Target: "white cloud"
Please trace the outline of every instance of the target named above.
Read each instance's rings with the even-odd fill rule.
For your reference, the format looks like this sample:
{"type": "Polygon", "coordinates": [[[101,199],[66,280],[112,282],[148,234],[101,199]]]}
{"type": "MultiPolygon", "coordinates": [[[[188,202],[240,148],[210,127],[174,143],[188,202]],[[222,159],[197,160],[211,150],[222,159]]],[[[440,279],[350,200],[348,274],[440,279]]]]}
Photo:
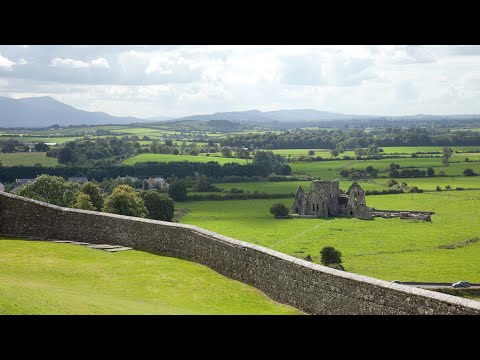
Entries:
{"type": "Polygon", "coordinates": [[[50,66],[55,67],[63,67],[76,69],[85,68],[110,68],[108,61],[104,58],[98,58],[89,62],[67,58],[55,58],[50,61],[50,66]]]}
{"type": "Polygon", "coordinates": [[[5,68],[3,69],[11,70],[12,68],[12,66],[16,64],[14,61],[12,61],[6,57],[5,57],[0,54],[0,68],[5,68]]]}
{"type": "Polygon", "coordinates": [[[347,113],[394,115],[422,113],[480,113],[480,46],[454,46],[364,45],[340,46],[288,45],[276,46],[250,45],[232,46],[226,45],[196,46],[27,46],[0,46],[0,77],[9,81],[0,88],[0,95],[21,97],[25,94],[51,95],[73,106],[93,111],[103,111],[117,115],[149,116],[158,115],[177,116],[191,114],[254,109],[271,110],[286,108],[309,108],[347,113]]]}
{"type": "Polygon", "coordinates": [[[98,58],[96,59],[91,61],[91,63],[90,63],[92,67],[104,68],[109,69],[110,67],[109,63],[108,62],[105,58],[98,58]]]}

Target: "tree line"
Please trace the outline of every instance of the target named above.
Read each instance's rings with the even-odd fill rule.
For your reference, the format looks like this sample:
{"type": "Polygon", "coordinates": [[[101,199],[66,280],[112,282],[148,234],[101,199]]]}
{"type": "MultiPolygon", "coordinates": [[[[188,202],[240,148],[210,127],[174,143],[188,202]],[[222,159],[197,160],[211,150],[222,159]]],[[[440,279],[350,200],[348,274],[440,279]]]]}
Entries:
{"type": "Polygon", "coordinates": [[[340,147],[346,150],[354,150],[358,148],[368,148],[371,144],[380,147],[407,146],[480,146],[480,133],[468,130],[464,131],[452,131],[445,129],[438,130],[421,128],[400,129],[395,127],[385,129],[376,129],[368,132],[364,129],[308,130],[301,129],[278,132],[252,133],[233,135],[228,136],[221,140],[221,146],[239,147],[243,146],[258,149],[289,149],[293,148],[304,149],[324,148],[331,149],[336,149],[340,147]]]}
{"type": "Polygon", "coordinates": [[[113,178],[130,176],[146,178],[152,176],[161,176],[165,178],[175,176],[179,178],[183,178],[194,175],[196,173],[219,179],[230,176],[250,177],[257,176],[264,177],[269,175],[273,172],[278,171],[280,175],[291,175],[291,169],[289,165],[285,163],[272,162],[260,159],[260,161],[255,163],[249,164],[228,163],[221,165],[216,162],[201,163],[197,162],[158,162],[138,163],[134,165],[106,165],[93,167],[84,165],[59,166],[55,167],[33,166],[26,166],[0,167],[0,181],[5,182],[11,182],[19,178],[34,178],[39,175],[45,174],[64,177],[85,176],[89,179],[94,180],[101,181],[105,178],[113,178]]]}

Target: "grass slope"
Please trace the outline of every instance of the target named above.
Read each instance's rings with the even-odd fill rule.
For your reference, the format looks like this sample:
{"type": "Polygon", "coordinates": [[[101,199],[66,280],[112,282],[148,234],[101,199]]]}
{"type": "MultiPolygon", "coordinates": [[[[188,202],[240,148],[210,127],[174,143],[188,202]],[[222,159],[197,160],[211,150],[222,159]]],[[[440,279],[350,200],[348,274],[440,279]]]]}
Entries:
{"type": "Polygon", "coordinates": [[[451,191],[416,194],[407,194],[372,196],[367,196],[367,205],[382,209],[432,210],[436,212],[431,223],[397,219],[386,219],[376,218],[370,221],[342,218],[318,219],[274,219],[268,209],[274,202],[281,201],[289,207],[294,199],[290,198],[275,200],[257,200],[203,201],[185,203],[181,206],[192,210],[181,222],[197,225],[222,234],[268,247],[295,256],[303,258],[308,254],[319,264],[319,252],[323,246],[330,245],[341,251],[346,270],[387,280],[398,279],[404,281],[429,281],[452,282],[465,279],[474,282],[480,282],[480,266],[478,262],[480,255],[480,242],[453,249],[440,249],[440,245],[461,243],[469,239],[480,237],[480,214],[478,210],[480,191],[451,191]]]}
{"type": "Polygon", "coordinates": [[[298,314],[298,310],[274,302],[257,289],[225,277],[204,266],[192,262],[135,251],[112,253],[66,244],[6,239],[2,238],[0,242],[0,314],[298,314]]]}

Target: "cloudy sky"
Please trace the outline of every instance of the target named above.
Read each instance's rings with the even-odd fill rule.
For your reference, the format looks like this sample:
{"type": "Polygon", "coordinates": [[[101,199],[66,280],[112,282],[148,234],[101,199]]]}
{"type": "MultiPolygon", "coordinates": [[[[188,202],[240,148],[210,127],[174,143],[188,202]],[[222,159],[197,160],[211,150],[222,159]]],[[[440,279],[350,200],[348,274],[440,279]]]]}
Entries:
{"type": "Polygon", "coordinates": [[[170,46],[0,46],[0,96],[17,98],[48,95],[75,107],[90,111],[103,111],[113,115],[145,117],[162,115],[175,117],[224,111],[296,109],[305,108],[355,114],[383,115],[480,113],[480,46],[281,46],[170,46]]]}

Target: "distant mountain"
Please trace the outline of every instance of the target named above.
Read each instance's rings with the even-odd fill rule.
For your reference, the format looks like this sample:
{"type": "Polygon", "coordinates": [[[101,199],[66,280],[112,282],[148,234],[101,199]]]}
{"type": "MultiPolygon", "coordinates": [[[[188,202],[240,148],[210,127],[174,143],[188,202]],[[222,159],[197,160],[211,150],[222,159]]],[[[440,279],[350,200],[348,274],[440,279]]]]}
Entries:
{"type": "Polygon", "coordinates": [[[241,121],[254,122],[268,122],[277,121],[281,122],[285,121],[312,121],[335,120],[360,119],[373,118],[377,116],[361,115],[353,115],[329,112],[307,109],[297,109],[295,110],[282,110],[263,112],[256,110],[233,112],[222,112],[206,115],[196,115],[175,119],[175,121],[192,120],[200,120],[204,121],[215,120],[241,121]]]}
{"type": "Polygon", "coordinates": [[[0,127],[47,127],[56,124],[61,126],[76,125],[92,125],[115,124],[127,124],[143,122],[145,121],[134,117],[117,117],[101,112],[90,112],[77,109],[47,96],[45,97],[37,97],[18,99],[4,97],[0,97],[0,127]]]}
{"type": "Polygon", "coordinates": [[[165,121],[172,120],[176,119],[174,117],[164,116],[153,116],[155,117],[150,117],[144,118],[144,120],[151,121],[165,121]]]}

